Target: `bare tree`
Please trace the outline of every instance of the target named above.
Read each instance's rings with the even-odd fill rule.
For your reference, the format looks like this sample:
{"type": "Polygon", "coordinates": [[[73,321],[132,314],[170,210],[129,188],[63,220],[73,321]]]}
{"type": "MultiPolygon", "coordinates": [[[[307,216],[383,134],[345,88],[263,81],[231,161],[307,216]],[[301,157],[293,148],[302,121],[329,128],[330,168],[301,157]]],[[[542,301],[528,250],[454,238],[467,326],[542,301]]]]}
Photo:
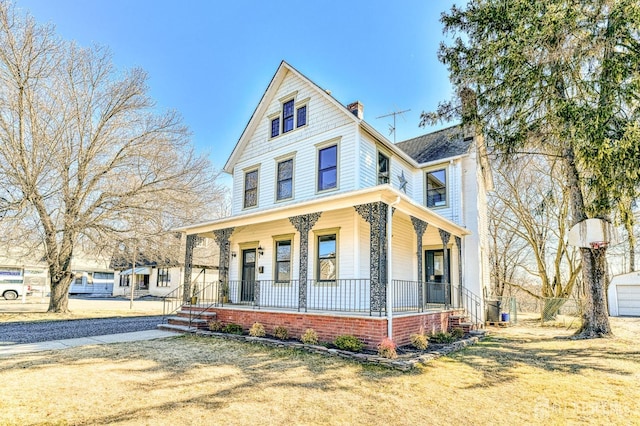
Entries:
{"type": "Polygon", "coordinates": [[[495,236],[492,240],[492,251],[499,262],[493,265],[495,275],[500,276],[499,285],[519,288],[538,300],[543,299],[545,304],[544,312],[551,316],[555,315],[566,299],[570,297],[579,279],[581,272],[579,253],[577,249],[567,246],[566,241],[569,228],[569,188],[563,183],[560,163],[553,163],[543,157],[525,156],[498,167],[495,174],[496,188],[490,199],[493,225],[489,231],[495,236]],[[518,270],[536,278],[539,283],[539,292],[532,291],[528,286],[524,287],[511,280],[518,270]]]}
{"type": "Polygon", "coordinates": [[[68,311],[68,290],[72,280],[71,259],[78,248],[112,251],[116,244],[134,233],[151,238],[187,221],[206,218],[208,205],[219,199],[220,189],[215,182],[217,176],[205,158],[194,154],[187,130],[176,112],[158,112],[147,92],[145,72],[139,68],[120,73],[113,67],[108,49],[100,47],[82,48],[58,38],[52,27],[39,25],[29,16],[20,15],[11,4],[1,1],[0,8],[0,192],[3,227],[26,231],[14,237],[41,245],[51,278],[50,312],[68,311]]]}

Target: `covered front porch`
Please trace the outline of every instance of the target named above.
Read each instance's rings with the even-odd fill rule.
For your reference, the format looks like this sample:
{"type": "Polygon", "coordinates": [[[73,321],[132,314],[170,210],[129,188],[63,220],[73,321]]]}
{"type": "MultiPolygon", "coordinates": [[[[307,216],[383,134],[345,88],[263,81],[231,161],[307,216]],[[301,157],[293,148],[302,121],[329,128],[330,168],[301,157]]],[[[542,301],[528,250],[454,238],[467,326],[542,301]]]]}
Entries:
{"type": "Polygon", "coordinates": [[[225,310],[291,312],[297,314],[318,314],[331,317],[344,316],[385,318],[387,336],[392,337],[394,330],[391,324],[394,316],[430,314],[466,310],[476,321],[480,316],[480,302],[475,294],[464,286],[463,243],[467,230],[418,204],[390,186],[382,186],[333,196],[261,212],[251,213],[182,229],[187,235],[183,300],[196,296],[195,302],[204,309],[220,308],[225,310]],[[219,279],[195,290],[191,286],[191,260],[193,248],[202,237],[215,239],[220,252],[219,279]]]}

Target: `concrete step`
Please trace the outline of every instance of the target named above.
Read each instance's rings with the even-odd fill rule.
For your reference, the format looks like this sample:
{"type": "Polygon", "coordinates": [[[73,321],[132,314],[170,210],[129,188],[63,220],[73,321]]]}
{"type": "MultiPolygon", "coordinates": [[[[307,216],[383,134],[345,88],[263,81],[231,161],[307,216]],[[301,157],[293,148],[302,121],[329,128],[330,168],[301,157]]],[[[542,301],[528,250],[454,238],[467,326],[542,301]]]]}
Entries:
{"type": "Polygon", "coordinates": [[[157,328],[162,330],[175,332],[178,333],[195,333],[196,329],[195,328],[191,328],[187,326],[172,324],[163,323],[158,325],[157,328]]]}
{"type": "MultiPolygon", "coordinates": [[[[211,320],[215,320],[217,315],[216,312],[206,311],[202,311],[194,310],[194,316],[202,319],[211,320]]],[[[188,309],[185,310],[184,308],[176,312],[176,315],[182,317],[188,317],[191,315],[191,311],[188,309]]]]}

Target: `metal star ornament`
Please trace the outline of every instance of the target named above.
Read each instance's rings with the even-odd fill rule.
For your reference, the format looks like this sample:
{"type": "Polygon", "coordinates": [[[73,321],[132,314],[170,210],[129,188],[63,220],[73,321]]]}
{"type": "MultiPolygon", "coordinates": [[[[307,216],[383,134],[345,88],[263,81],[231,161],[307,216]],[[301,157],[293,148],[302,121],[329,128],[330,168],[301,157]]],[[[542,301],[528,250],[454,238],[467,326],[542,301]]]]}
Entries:
{"type": "Polygon", "coordinates": [[[404,175],[404,171],[402,169],[401,175],[398,175],[399,183],[399,190],[402,190],[406,195],[406,187],[408,182],[405,177],[404,175]]]}

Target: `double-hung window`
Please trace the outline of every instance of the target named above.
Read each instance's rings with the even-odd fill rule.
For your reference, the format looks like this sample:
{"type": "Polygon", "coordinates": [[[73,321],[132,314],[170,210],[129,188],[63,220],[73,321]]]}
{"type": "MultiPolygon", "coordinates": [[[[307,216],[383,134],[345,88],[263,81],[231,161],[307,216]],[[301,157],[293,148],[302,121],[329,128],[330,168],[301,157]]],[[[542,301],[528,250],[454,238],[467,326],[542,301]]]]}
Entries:
{"type": "Polygon", "coordinates": [[[303,126],[306,125],[307,115],[307,107],[308,106],[304,105],[297,109],[296,126],[298,128],[303,126]]]}
{"type": "Polygon", "coordinates": [[[258,177],[258,170],[253,170],[245,173],[244,192],[244,208],[253,207],[257,206],[257,199],[258,177]]]}
{"type": "Polygon", "coordinates": [[[157,287],[165,287],[169,286],[169,269],[167,268],[158,268],[157,271],[157,287]]]}
{"type": "Polygon", "coordinates": [[[280,117],[277,117],[271,120],[271,136],[272,138],[278,136],[280,132],[280,117]]]}
{"type": "Polygon", "coordinates": [[[276,283],[289,283],[291,278],[291,246],[292,248],[291,240],[281,240],[276,242],[276,263],[275,267],[276,275],[276,283]]]}
{"type": "Polygon", "coordinates": [[[337,145],[334,145],[318,150],[318,178],[317,187],[318,191],[322,191],[335,188],[337,187],[337,145]]]}
{"type": "Polygon", "coordinates": [[[385,184],[389,183],[389,157],[380,152],[378,154],[378,184],[385,184]]]}
{"type": "Polygon", "coordinates": [[[283,106],[283,133],[289,132],[294,129],[294,99],[284,103],[283,106]]]}
{"type": "Polygon", "coordinates": [[[317,237],[317,281],[335,281],[337,277],[337,238],[336,234],[328,234],[326,235],[321,235],[317,237]]]}
{"type": "Polygon", "coordinates": [[[282,200],[292,198],[293,194],[293,159],[289,159],[282,161],[277,164],[277,200],[282,200]]]}
{"type": "Polygon", "coordinates": [[[446,168],[427,172],[426,177],[426,189],[427,207],[431,208],[436,207],[442,207],[447,205],[446,168]]]}

